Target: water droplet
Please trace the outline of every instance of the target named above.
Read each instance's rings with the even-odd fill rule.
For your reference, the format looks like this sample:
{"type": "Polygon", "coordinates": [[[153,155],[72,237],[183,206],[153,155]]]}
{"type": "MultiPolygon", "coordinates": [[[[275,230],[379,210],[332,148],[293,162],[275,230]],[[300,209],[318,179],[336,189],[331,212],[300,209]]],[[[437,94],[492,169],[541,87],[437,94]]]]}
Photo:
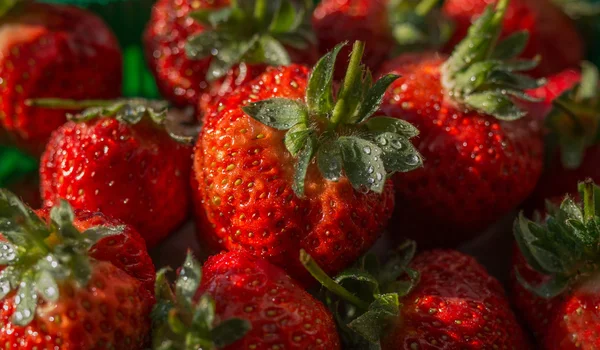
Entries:
{"type": "Polygon", "coordinates": [[[383,179],[383,175],[382,174],[378,172],[377,174],[376,172],[376,177],[378,181],[381,181],[383,179]]]}
{"type": "Polygon", "coordinates": [[[366,154],[368,155],[371,154],[371,148],[369,147],[364,147],[363,150],[365,153],[366,154]]]}
{"type": "Polygon", "coordinates": [[[413,166],[418,164],[419,162],[419,157],[413,153],[406,158],[406,163],[409,165],[413,166]]]}
{"type": "Polygon", "coordinates": [[[218,49],[214,48],[212,49],[211,50],[211,55],[215,56],[218,55],[219,52],[218,49]]]}
{"type": "Polygon", "coordinates": [[[371,174],[374,172],[374,168],[373,166],[369,166],[367,170],[368,173],[371,174]]]}
{"type": "Polygon", "coordinates": [[[395,149],[400,150],[404,147],[403,146],[400,140],[394,139],[396,140],[392,140],[391,144],[395,149]]]}

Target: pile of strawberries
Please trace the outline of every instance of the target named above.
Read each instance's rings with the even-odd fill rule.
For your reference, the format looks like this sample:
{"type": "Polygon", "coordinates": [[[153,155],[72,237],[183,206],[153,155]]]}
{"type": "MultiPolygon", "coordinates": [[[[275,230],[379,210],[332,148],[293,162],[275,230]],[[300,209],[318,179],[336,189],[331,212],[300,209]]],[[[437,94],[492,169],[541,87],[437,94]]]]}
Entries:
{"type": "Polygon", "coordinates": [[[0,347],[7,349],[158,349],[162,350],[235,349],[266,350],[303,349],[600,349],[600,186],[600,111],[599,70],[584,59],[585,41],[578,31],[571,2],[553,3],[546,0],[326,0],[315,7],[305,0],[157,0],[144,37],[148,63],[167,102],[119,98],[122,56],[112,32],[97,16],[75,7],[14,0],[0,5],[0,138],[40,158],[41,208],[4,188],[0,190],[0,347]],[[511,233],[515,240],[509,292],[474,259],[455,248],[476,238],[489,227],[518,211],[511,233]],[[149,253],[193,216],[199,243],[208,260],[201,262],[190,253],[175,274],[165,267],[157,272],[149,253]],[[197,121],[176,127],[172,111],[190,107],[197,121]],[[384,253],[370,249],[386,233],[384,253]]]}

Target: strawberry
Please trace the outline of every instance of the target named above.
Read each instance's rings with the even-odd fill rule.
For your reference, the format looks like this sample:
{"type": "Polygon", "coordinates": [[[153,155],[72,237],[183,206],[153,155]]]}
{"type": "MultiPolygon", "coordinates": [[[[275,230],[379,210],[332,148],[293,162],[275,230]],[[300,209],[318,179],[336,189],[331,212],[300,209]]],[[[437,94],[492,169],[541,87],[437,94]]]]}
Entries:
{"type": "Polygon", "coordinates": [[[257,350],[286,349],[341,349],[333,318],[326,307],[300,287],[280,269],[262,259],[240,252],[226,252],[210,257],[203,267],[189,254],[181,270],[175,285],[176,293],[172,292],[164,277],[165,270],[158,271],[156,292],[159,299],[153,313],[155,326],[153,349],[253,349],[257,350]]]}
{"type": "Polygon", "coordinates": [[[263,72],[265,65],[285,65],[291,62],[313,62],[316,53],[305,18],[309,12],[309,5],[300,5],[302,1],[282,0],[233,1],[225,0],[160,0],[155,4],[144,38],[147,59],[156,78],[160,90],[163,96],[179,107],[189,105],[196,107],[201,98],[204,103],[227,93],[237,86],[263,72]],[[236,64],[246,62],[243,66],[236,69],[236,64]],[[235,69],[229,74],[231,67],[235,69]]]}
{"type": "Polygon", "coordinates": [[[336,314],[346,347],[350,349],[364,349],[379,348],[384,350],[411,349],[526,349],[530,348],[525,336],[510,308],[502,287],[474,258],[453,250],[436,250],[420,253],[415,258],[416,245],[411,241],[407,241],[396,251],[384,265],[380,266],[376,256],[368,255],[359,260],[354,268],[349,269],[333,279],[329,278],[308,254],[301,252],[301,259],[305,266],[326,289],[326,298],[330,307],[336,314]]]}
{"type": "Polygon", "coordinates": [[[86,10],[69,6],[39,3],[27,1],[13,1],[7,3],[16,3],[12,9],[3,7],[0,13],[0,75],[2,79],[0,86],[0,128],[4,128],[18,145],[37,155],[42,151],[51,133],[65,122],[65,111],[42,109],[26,105],[25,101],[30,98],[55,97],[80,99],[115,98],[121,94],[122,60],[118,42],[108,27],[97,17],[86,10]]]}
{"type": "Polygon", "coordinates": [[[589,180],[579,185],[582,200],[581,204],[567,196],[560,206],[548,213],[542,222],[530,221],[522,213],[514,223],[514,232],[519,248],[514,260],[514,273],[513,294],[516,305],[536,335],[541,346],[545,349],[594,349],[600,347],[599,329],[597,320],[600,316],[600,296],[598,290],[598,244],[600,217],[597,201],[600,195],[600,187],[596,186],[589,180]]]}
{"type": "MultiPolygon", "coordinates": [[[[513,0],[507,9],[505,18],[502,25],[501,37],[507,37],[516,32],[525,31],[529,33],[530,39],[520,57],[531,59],[541,54],[541,63],[529,73],[540,78],[557,73],[565,69],[577,66],[584,56],[584,43],[577,31],[574,22],[549,0],[513,0]]],[[[446,0],[443,6],[443,13],[449,18],[455,22],[455,33],[447,46],[450,50],[467,35],[468,29],[473,19],[481,15],[488,5],[496,3],[496,0],[446,0]]]]}
{"type": "Polygon", "coordinates": [[[561,196],[567,193],[576,194],[575,184],[588,178],[600,183],[600,170],[597,165],[600,154],[600,94],[598,84],[599,73],[597,68],[590,63],[584,62],[581,73],[573,70],[567,70],[549,78],[546,88],[538,88],[528,93],[533,96],[546,99],[538,109],[540,115],[545,117],[545,122],[548,129],[546,140],[546,168],[536,188],[529,201],[528,206],[534,208],[542,208],[546,198],[561,196]]]}
{"type": "MultiPolygon", "coordinates": [[[[323,54],[331,50],[340,42],[360,40],[368,43],[365,53],[364,63],[373,70],[377,70],[381,64],[390,54],[423,48],[436,49],[441,47],[449,37],[451,32],[451,26],[434,8],[438,0],[322,0],[315,9],[312,21],[319,46],[319,51],[323,54]]],[[[343,73],[343,61],[338,63],[338,73],[343,73]]],[[[340,52],[344,56],[348,55],[351,50],[347,49],[340,52]]]]}
{"type": "Polygon", "coordinates": [[[161,102],[150,103],[142,100],[72,102],[68,101],[39,100],[32,102],[39,105],[65,104],[74,107],[104,103],[104,107],[93,107],[80,114],[54,132],[42,158],[40,169],[42,199],[47,207],[54,205],[63,197],[76,208],[102,212],[132,225],[141,233],[150,248],[179,226],[187,216],[189,208],[189,173],[191,166],[191,147],[176,141],[161,127],[166,116],[166,105],[161,102]]]}
{"type": "Polygon", "coordinates": [[[338,272],[364,253],[376,240],[390,217],[393,207],[393,189],[387,175],[397,171],[408,171],[421,166],[421,158],[408,140],[419,132],[408,123],[396,119],[381,117],[370,118],[377,110],[386,87],[397,77],[392,75],[386,76],[372,86],[371,75],[359,64],[365,44],[356,42],[346,76],[335,101],[333,94],[333,71],[337,55],[343,44],[322,58],[311,72],[305,66],[295,65],[268,69],[264,74],[225,97],[207,111],[202,132],[195,151],[194,162],[196,213],[201,238],[219,248],[249,252],[266,258],[303,282],[311,280],[295,256],[300,248],[306,249],[330,272],[338,272]]]}
{"type": "Polygon", "coordinates": [[[448,58],[438,54],[427,53],[404,55],[386,64],[381,73],[393,73],[403,76],[392,84],[385,96],[381,109],[389,116],[403,119],[415,125],[420,131],[420,136],[414,143],[426,160],[424,167],[413,172],[395,175],[396,204],[395,222],[390,231],[415,239],[424,246],[452,246],[472,238],[521,203],[532,191],[542,171],[543,155],[542,138],[536,124],[517,104],[531,99],[523,90],[539,86],[540,82],[520,74],[519,71],[535,66],[535,61],[509,60],[524,47],[528,36],[524,33],[518,33],[496,44],[507,2],[503,0],[495,12],[490,7],[472,27],[468,36],[448,58]]]}
{"type": "Polygon", "coordinates": [[[154,268],[141,237],[130,227],[102,215],[81,211],[73,211],[66,201],[62,201],[51,209],[45,209],[35,213],[6,190],[0,190],[0,231],[2,235],[0,261],[2,265],[0,275],[1,294],[0,309],[0,342],[10,348],[29,349],[143,349],[150,329],[150,313],[154,300],[152,285],[154,281],[154,268]]]}

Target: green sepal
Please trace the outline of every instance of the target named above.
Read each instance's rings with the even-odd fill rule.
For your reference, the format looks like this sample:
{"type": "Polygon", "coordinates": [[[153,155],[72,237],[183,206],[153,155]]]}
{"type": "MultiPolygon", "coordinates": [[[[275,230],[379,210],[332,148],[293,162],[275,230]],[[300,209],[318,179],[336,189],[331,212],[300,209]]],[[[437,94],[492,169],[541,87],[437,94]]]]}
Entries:
{"type": "Polygon", "coordinates": [[[359,259],[355,265],[344,271],[334,278],[330,278],[305,251],[301,251],[300,260],[311,275],[323,285],[323,300],[332,312],[340,330],[344,344],[347,348],[374,349],[380,349],[380,339],[387,333],[387,329],[394,323],[400,321],[401,306],[401,298],[409,294],[419,282],[419,272],[410,268],[409,265],[415,254],[416,246],[413,241],[406,241],[393,252],[385,264],[381,265],[376,254],[369,253],[359,259]]]}
{"type": "Polygon", "coordinates": [[[187,56],[191,59],[203,59],[211,56],[211,63],[208,69],[206,79],[212,81],[221,78],[235,65],[243,62],[250,63],[263,63],[271,65],[288,65],[291,61],[285,45],[296,47],[307,47],[314,44],[315,40],[309,24],[312,5],[307,2],[297,2],[290,0],[258,0],[254,1],[233,1],[229,7],[217,9],[201,9],[191,13],[190,17],[206,27],[202,33],[189,37],[185,47],[187,56]]]}
{"type": "Polygon", "coordinates": [[[29,1],[19,0],[3,0],[1,1],[0,2],[0,18],[5,15],[13,9],[16,5],[20,3],[25,3],[29,1]]]}
{"type": "Polygon", "coordinates": [[[399,54],[414,51],[422,51],[429,50],[436,51],[442,48],[446,42],[450,39],[454,31],[454,26],[452,21],[442,14],[439,4],[440,0],[390,0],[388,3],[388,19],[390,23],[391,32],[397,44],[394,53],[399,54]]]}
{"type": "Polygon", "coordinates": [[[567,196],[556,211],[547,215],[544,221],[539,223],[528,219],[522,214],[515,220],[513,232],[518,246],[527,263],[535,270],[550,277],[547,281],[537,286],[530,285],[524,281],[523,285],[542,297],[549,298],[556,296],[598,271],[600,251],[600,218],[597,205],[600,189],[589,180],[580,185],[582,203],[578,203],[567,196]]]}
{"type": "Polygon", "coordinates": [[[357,41],[354,45],[346,75],[339,93],[334,98],[333,75],[337,54],[346,43],[340,44],[318,61],[309,78],[304,101],[277,98],[251,103],[241,108],[247,115],[270,127],[280,130],[287,130],[284,139],[285,147],[296,159],[293,189],[298,197],[304,197],[304,184],[307,171],[311,164],[316,163],[323,177],[330,181],[338,181],[344,174],[355,189],[382,193],[389,176],[396,172],[406,172],[422,166],[422,158],[409,139],[418,135],[418,130],[405,121],[391,118],[375,116],[382,102],[385,91],[398,77],[394,75],[387,75],[374,83],[372,75],[361,63],[361,58],[364,51],[364,44],[357,41]]]}
{"type": "Polygon", "coordinates": [[[200,264],[189,251],[175,283],[175,292],[171,287],[166,278],[167,269],[160,270],[157,274],[155,287],[156,303],[151,314],[153,322],[153,338],[152,349],[159,350],[178,350],[197,349],[216,350],[231,344],[240,339],[252,329],[249,321],[235,318],[221,320],[217,317],[215,300],[208,294],[199,294],[202,275],[202,269],[200,264]]]}
{"type": "Polygon", "coordinates": [[[91,259],[88,252],[98,241],[108,236],[121,233],[124,227],[95,227],[82,232],[76,229],[73,224],[75,217],[73,210],[67,202],[62,200],[51,209],[49,225],[42,220],[13,194],[6,190],[0,188],[0,233],[5,240],[0,245],[0,263],[4,269],[0,272],[0,298],[4,298],[14,292],[19,301],[11,322],[24,327],[31,322],[35,316],[39,296],[48,302],[56,302],[59,297],[59,285],[67,281],[75,283],[82,288],[86,286],[91,276],[91,259]]]}
{"type": "Polygon", "coordinates": [[[306,102],[309,112],[316,115],[328,115],[332,112],[334,107],[333,84],[333,77],[335,65],[339,51],[348,43],[344,42],[335,46],[333,50],[325,55],[317,62],[310,75],[307,87],[306,96],[306,102]]]}
{"type": "Polygon", "coordinates": [[[50,98],[44,98],[40,99],[30,99],[25,101],[26,105],[35,107],[55,109],[82,110],[84,111],[74,114],[67,114],[68,119],[75,122],[86,122],[100,118],[113,118],[122,123],[133,125],[137,124],[147,119],[160,128],[164,128],[171,138],[179,143],[189,144],[193,144],[193,138],[177,134],[170,131],[165,125],[167,118],[168,102],[160,100],[149,100],[140,98],[128,99],[106,100],[77,100],[50,98]]]}
{"type": "Polygon", "coordinates": [[[442,83],[449,96],[455,103],[485,114],[493,116],[501,120],[514,120],[525,116],[526,112],[517,105],[516,101],[533,99],[523,92],[528,89],[537,88],[545,83],[544,79],[534,80],[519,72],[530,70],[537,65],[539,58],[531,60],[515,60],[524,48],[528,37],[526,33],[518,32],[498,42],[506,9],[508,4],[508,0],[500,0],[497,4],[495,10],[490,5],[469,29],[467,36],[456,46],[451,56],[442,67],[442,83]]]}
{"type": "Polygon", "coordinates": [[[546,125],[551,132],[547,137],[547,148],[546,152],[549,156],[554,154],[557,149],[560,153],[562,165],[568,169],[576,169],[581,165],[586,149],[600,142],[600,91],[598,87],[599,79],[598,67],[589,62],[582,62],[582,70],[580,82],[553,101],[553,108],[546,118],[546,125]]]}

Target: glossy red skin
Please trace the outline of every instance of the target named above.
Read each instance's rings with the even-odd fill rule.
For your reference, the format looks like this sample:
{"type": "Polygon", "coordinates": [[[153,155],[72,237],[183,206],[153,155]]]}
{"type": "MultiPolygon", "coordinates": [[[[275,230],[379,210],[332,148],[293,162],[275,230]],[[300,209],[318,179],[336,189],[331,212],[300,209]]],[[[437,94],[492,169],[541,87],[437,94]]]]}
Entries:
{"type": "MultiPolygon", "coordinates": [[[[542,60],[537,68],[531,71],[532,75],[542,77],[557,73],[565,69],[578,66],[584,57],[584,42],[578,33],[574,23],[558,8],[549,0],[514,0],[509,3],[504,20],[501,37],[505,37],[515,32],[525,30],[530,34],[528,43],[521,57],[530,58],[541,55],[542,60]]],[[[451,52],[455,45],[464,38],[472,21],[482,13],[489,4],[495,4],[497,0],[449,0],[444,2],[443,13],[455,22],[455,32],[447,47],[448,52],[451,52]]]]}
{"type": "Polygon", "coordinates": [[[284,271],[263,259],[239,252],[227,252],[210,257],[204,265],[201,285],[198,292],[198,296],[206,292],[215,299],[217,317],[221,320],[236,318],[248,320],[253,328],[241,339],[224,349],[244,349],[269,350],[274,348],[285,349],[340,349],[340,344],[333,318],[325,306],[293,281],[284,271]]]}
{"type": "Polygon", "coordinates": [[[203,130],[196,147],[194,159],[194,196],[200,237],[218,248],[237,251],[244,251],[267,258],[270,262],[283,268],[293,277],[308,284],[314,284],[314,280],[299,262],[299,250],[304,247],[330,275],[334,275],[353,262],[375,242],[389,219],[394,205],[392,183],[388,183],[382,195],[373,192],[363,193],[354,190],[346,177],[337,182],[325,181],[315,165],[310,165],[305,184],[305,199],[298,198],[291,188],[295,161],[283,144],[284,132],[270,128],[247,116],[239,107],[248,103],[275,97],[304,99],[309,69],[303,66],[293,65],[287,67],[269,69],[258,78],[221,99],[219,105],[209,108],[204,120],[203,130]]]}
{"type": "Polygon", "coordinates": [[[51,133],[66,121],[66,110],[37,108],[24,105],[27,99],[48,97],[78,99],[112,99],[120,96],[122,75],[122,59],[118,42],[108,27],[97,17],[88,11],[70,6],[45,4],[31,2],[3,17],[0,27],[0,32],[15,27],[19,34],[10,33],[0,37],[0,74],[2,81],[0,88],[0,124],[19,146],[37,155],[41,153],[51,133]]]}
{"type": "Polygon", "coordinates": [[[317,6],[313,14],[312,22],[319,44],[319,50],[322,55],[330,51],[338,44],[344,41],[350,42],[340,53],[336,66],[336,77],[342,78],[346,72],[347,58],[350,54],[353,42],[358,40],[366,42],[365,51],[363,61],[372,71],[376,71],[380,64],[388,57],[395,42],[392,36],[387,16],[387,0],[323,0],[317,6]]]}
{"type": "Polygon", "coordinates": [[[414,349],[529,349],[530,346],[510,307],[500,283],[487,272],[474,258],[456,251],[446,250],[435,250],[419,254],[411,264],[412,268],[420,272],[420,281],[414,290],[400,301],[403,305],[399,321],[385,336],[382,346],[383,350],[414,349]]]}
{"type": "Polygon", "coordinates": [[[134,125],[123,124],[112,118],[100,118],[87,122],[79,123],[69,122],[54,132],[41,161],[40,172],[42,197],[46,206],[51,206],[59,199],[66,199],[76,208],[102,212],[132,225],[139,231],[149,247],[153,247],[181,224],[188,214],[190,202],[189,195],[189,174],[191,166],[191,147],[176,142],[163,130],[146,120],[134,125]]]}
{"type": "MultiPolygon", "coordinates": [[[[147,343],[150,326],[150,312],[154,303],[154,293],[153,288],[155,272],[153,264],[146,250],[144,242],[137,232],[129,226],[125,226],[121,234],[102,239],[89,250],[92,261],[92,277],[87,288],[79,288],[71,283],[65,282],[59,285],[60,300],[56,303],[47,302],[39,298],[35,319],[25,327],[15,325],[11,321],[15,306],[14,292],[0,302],[0,343],[10,345],[5,349],[54,349],[58,348],[66,350],[93,349],[108,349],[112,345],[114,349],[144,349],[147,343]]],[[[101,225],[116,226],[123,223],[108,218],[102,214],[76,210],[74,226],[82,231],[88,228],[101,225]]],[[[44,209],[36,212],[42,219],[48,221],[50,209],[44,209]]]]}
{"type": "MultiPolygon", "coordinates": [[[[568,169],[563,166],[558,152],[553,156],[552,160],[548,164],[527,204],[527,209],[536,208],[544,208],[545,199],[564,195],[568,193],[573,195],[577,194],[577,183],[590,177],[595,183],[600,183],[600,168],[597,163],[600,159],[600,144],[595,144],[586,149],[581,165],[576,169],[568,169]]],[[[540,116],[545,118],[552,109],[552,101],[579,82],[581,78],[581,74],[575,70],[567,70],[548,78],[546,86],[527,92],[534,97],[544,98],[543,102],[539,104],[540,116]]]]}
{"type": "MultiPolygon", "coordinates": [[[[254,78],[264,70],[264,65],[251,65],[250,74],[240,74],[237,67],[227,76],[214,82],[208,82],[205,78],[211,61],[211,57],[198,60],[191,60],[187,58],[185,51],[185,43],[190,36],[202,33],[207,28],[188,17],[191,12],[201,9],[216,9],[230,6],[230,0],[158,0],[153,8],[152,14],[144,36],[144,43],[147,60],[156,79],[161,94],[176,106],[192,106],[197,107],[199,103],[205,103],[213,97],[231,90],[240,85],[254,78]]],[[[294,62],[312,64],[317,58],[316,48],[310,48],[303,52],[287,48],[294,62]]]]}
{"type": "Polygon", "coordinates": [[[538,285],[549,278],[539,273],[529,266],[519,251],[516,249],[513,257],[512,292],[515,305],[536,335],[539,343],[547,350],[555,350],[595,349],[600,347],[600,326],[598,322],[600,315],[600,286],[597,275],[592,277],[559,296],[548,300],[540,297],[525,289],[516,279],[514,270],[517,268],[522,277],[532,285],[538,285]]]}
{"type": "Polygon", "coordinates": [[[381,74],[393,72],[402,76],[391,85],[386,94],[381,108],[384,113],[392,117],[404,119],[417,127],[421,133],[413,142],[424,157],[424,167],[408,173],[401,173],[394,175],[396,194],[396,210],[390,231],[398,236],[409,236],[424,246],[452,246],[472,238],[521,203],[532,191],[542,171],[542,138],[538,130],[538,125],[527,118],[511,122],[502,122],[492,117],[456,108],[445,94],[440,82],[440,66],[445,58],[436,54],[415,54],[403,56],[383,66],[381,74]]]}

